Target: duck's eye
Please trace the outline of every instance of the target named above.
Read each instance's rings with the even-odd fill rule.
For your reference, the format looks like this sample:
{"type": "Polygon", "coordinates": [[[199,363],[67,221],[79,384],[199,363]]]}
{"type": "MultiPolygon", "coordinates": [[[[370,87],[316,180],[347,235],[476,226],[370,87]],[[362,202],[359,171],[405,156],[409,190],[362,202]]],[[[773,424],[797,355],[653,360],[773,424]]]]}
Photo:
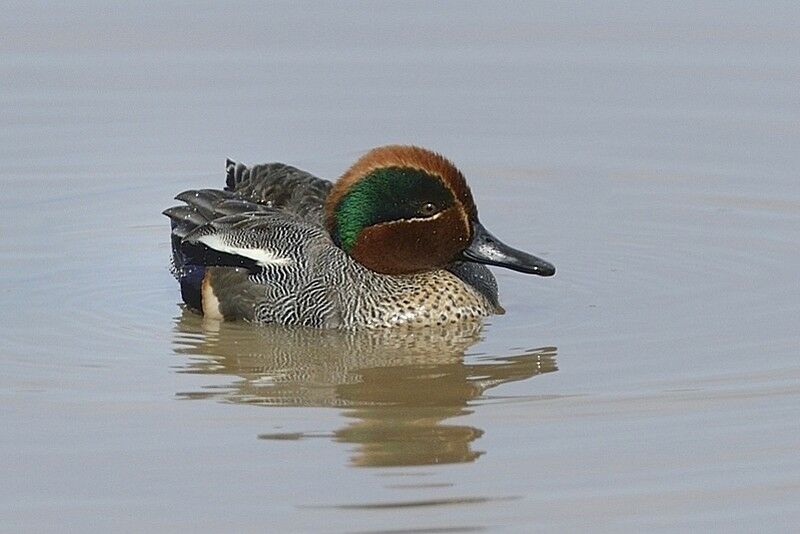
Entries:
{"type": "Polygon", "coordinates": [[[422,205],[419,209],[419,214],[426,217],[434,215],[438,209],[436,205],[429,202],[422,205]]]}

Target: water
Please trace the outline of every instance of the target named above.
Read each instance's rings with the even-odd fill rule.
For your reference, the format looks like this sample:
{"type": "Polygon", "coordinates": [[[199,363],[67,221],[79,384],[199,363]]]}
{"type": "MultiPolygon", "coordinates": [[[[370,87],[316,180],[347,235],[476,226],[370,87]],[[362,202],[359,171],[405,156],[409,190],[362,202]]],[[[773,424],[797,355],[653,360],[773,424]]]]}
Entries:
{"type": "Polygon", "coordinates": [[[644,530],[790,531],[800,519],[800,279],[800,97],[799,14],[795,4],[609,5],[603,7],[420,3],[377,7],[364,4],[170,4],[148,7],[98,2],[66,7],[59,4],[18,5],[0,15],[0,184],[0,364],[0,531],[414,531],[644,530]],[[559,274],[548,280],[496,269],[506,313],[474,327],[404,336],[298,331],[209,323],[178,308],[179,292],[168,272],[168,221],[159,213],[181,189],[221,186],[226,155],[249,163],[280,159],[332,179],[368,147],[389,142],[413,142],[439,150],[458,163],[471,182],[484,224],[501,239],[554,261],[559,274]]]}

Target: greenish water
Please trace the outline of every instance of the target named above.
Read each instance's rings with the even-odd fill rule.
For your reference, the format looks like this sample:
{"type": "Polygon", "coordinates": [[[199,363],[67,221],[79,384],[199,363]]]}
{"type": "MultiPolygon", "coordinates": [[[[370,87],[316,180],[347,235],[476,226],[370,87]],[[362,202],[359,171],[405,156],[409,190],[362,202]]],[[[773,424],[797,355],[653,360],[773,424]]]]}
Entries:
{"type": "Polygon", "coordinates": [[[99,3],[18,5],[0,15],[0,213],[0,531],[305,531],[314,532],[604,530],[791,531],[800,519],[800,126],[800,10],[789,2],[758,9],[746,3],[542,6],[446,3],[375,6],[368,4],[169,4],[148,7],[99,3]],[[413,142],[439,150],[458,163],[470,181],[484,223],[504,241],[552,260],[559,272],[552,280],[496,270],[505,313],[476,328],[373,334],[301,331],[208,322],[179,309],[179,290],[168,272],[168,222],[160,213],[182,189],[222,186],[227,155],[251,163],[278,159],[333,179],[367,148],[389,142],[413,142]]]}

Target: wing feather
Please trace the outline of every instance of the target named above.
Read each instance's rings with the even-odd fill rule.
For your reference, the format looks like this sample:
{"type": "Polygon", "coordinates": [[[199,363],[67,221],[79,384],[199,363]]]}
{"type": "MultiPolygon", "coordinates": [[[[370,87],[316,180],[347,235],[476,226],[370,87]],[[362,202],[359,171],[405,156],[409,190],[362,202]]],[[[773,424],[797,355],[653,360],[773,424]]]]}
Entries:
{"type": "Polygon", "coordinates": [[[271,163],[261,164],[250,167],[228,160],[227,169],[226,191],[234,193],[246,200],[291,213],[300,217],[307,221],[323,225],[324,204],[332,185],[328,180],[321,179],[307,172],[282,163],[271,163]]]}

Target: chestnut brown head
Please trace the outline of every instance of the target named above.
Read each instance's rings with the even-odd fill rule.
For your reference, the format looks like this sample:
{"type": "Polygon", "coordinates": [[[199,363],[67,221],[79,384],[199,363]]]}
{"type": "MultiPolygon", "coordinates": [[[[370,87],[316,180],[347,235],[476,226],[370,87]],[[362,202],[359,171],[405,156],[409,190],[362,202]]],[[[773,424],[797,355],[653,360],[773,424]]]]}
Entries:
{"type": "Polygon", "coordinates": [[[524,272],[548,276],[554,273],[552,265],[528,254],[508,247],[489,234],[478,221],[477,210],[463,175],[452,163],[437,153],[414,146],[391,145],[373,149],[355,163],[334,186],[326,201],[326,217],[329,230],[335,242],[359,263],[376,272],[397,275],[442,268],[456,260],[471,261],[503,266],[524,272]]]}

